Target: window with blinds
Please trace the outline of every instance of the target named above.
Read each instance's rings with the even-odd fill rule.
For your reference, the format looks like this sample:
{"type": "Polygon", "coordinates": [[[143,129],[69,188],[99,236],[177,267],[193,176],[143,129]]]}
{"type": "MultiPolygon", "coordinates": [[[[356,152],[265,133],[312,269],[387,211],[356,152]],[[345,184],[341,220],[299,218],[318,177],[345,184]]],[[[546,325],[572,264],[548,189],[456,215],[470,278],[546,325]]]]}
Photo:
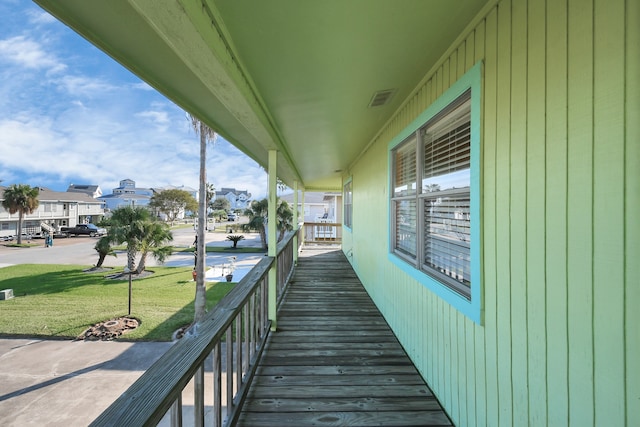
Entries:
{"type": "Polygon", "coordinates": [[[471,194],[470,190],[471,154],[471,93],[469,89],[399,145],[392,152],[393,166],[392,223],[393,251],[419,269],[466,298],[471,298],[471,194]]]}
{"type": "Polygon", "coordinates": [[[343,197],[344,203],[343,201],[344,211],[344,218],[343,222],[346,227],[352,228],[352,205],[353,201],[352,186],[352,181],[350,181],[344,185],[343,191],[344,191],[343,197]]]}

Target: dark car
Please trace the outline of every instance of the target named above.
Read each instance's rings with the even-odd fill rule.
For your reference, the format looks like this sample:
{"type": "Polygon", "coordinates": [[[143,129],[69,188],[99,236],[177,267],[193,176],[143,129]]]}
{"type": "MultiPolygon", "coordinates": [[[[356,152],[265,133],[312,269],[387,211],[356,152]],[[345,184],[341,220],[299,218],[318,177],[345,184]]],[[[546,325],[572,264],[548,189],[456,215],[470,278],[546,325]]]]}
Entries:
{"type": "Polygon", "coordinates": [[[79,224],[74,227],[62,227],[60,231],[63,234],[67,236],[74,235],[76,236],[81,235],[88,235],[92,237],[105,235],[107,233],[106,229],[98,227],[93,224],[79,224]]]}

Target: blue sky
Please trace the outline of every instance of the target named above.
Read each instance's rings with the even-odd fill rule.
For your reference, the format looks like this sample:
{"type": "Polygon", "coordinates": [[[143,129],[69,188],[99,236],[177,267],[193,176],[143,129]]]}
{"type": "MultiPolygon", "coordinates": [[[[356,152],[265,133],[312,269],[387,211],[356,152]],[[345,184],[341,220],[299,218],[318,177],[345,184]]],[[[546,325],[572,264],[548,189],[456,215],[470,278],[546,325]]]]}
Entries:
{"type": "MultiPolygon", "coordinates": [[[[167,185],[198,187],[199,139],[190,126],[185,112],[106,55],[34,4],[23,0],[0,0],[0,179],[3,186],[18,183],[65,191],[69,184],[99,184],[104,194],[110,194],[122,179],[129,178],[135,181],[138,187],[161,187],[167,185]]],[[[209,146],[207,154],[207,181],[213,183],[216,188],[229,187],[248,191],[256,198],[265,197],[267,181],[266,174],[262,168],[222,138],[218,138],[214,147],[209,146]]]]}

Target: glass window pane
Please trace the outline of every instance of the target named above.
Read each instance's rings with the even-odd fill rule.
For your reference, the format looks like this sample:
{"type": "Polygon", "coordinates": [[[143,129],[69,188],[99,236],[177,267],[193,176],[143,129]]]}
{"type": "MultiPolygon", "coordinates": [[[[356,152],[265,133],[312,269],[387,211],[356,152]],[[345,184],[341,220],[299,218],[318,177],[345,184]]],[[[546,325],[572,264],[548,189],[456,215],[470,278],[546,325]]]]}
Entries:
{"type": "Polygon", "coordinates": [[[416,230],[417,220],[417,213],[416,208],[417,204],[415,199],[411,200],[403,200],[395,201],[395,216],[396,220],[395,235],[395,249],[400,252],[413,258],[416,258],[416,238],[417,234],[416,230]]]}
{"type": "Polygon", "coordinates": [[[344,225],[350,228],[352,227],[352,182],[348,182],[348,183],[344,185],[344,225]]]}
{"type": "Polygon", "coordinates": [[[421,138],[424,148],[422,191],[426,193],[470,187],[470,100],[467,100],[453,110],[421,130],[421,138]]]}
{"type": "Polygon", "coordinates": [[[441,197],[429,197],[424,199],[424,208],[425,212],[424,223],[424,265],[429,267],[447,276],[468,287],[471,281],[470,266],[470,201],[469,192],[441,197]]]}

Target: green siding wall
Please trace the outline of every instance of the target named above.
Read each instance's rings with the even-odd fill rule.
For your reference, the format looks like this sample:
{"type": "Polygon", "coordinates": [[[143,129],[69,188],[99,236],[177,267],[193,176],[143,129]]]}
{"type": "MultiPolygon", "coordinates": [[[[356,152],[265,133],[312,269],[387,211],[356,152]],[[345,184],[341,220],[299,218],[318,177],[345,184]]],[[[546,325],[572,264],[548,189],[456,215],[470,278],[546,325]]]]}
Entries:
{"type": "Polygon", "coordinates": [[[572,425],[625,426],[640,425],[640,31],[640,2],[636,0],[503,0],[485,11],[448,51],[437,67],[427,72],[421,84],[349,172],[353,179],[353,232],[345,235],[344,247],[372,297],[457,426],[517,426],[572,425]],[[389,189],[387,144],[465,72],[478,61],[484,61],[482,112],[482,227],[483,325],[474,323],[388,262],[388,205],[389,189]]]}

